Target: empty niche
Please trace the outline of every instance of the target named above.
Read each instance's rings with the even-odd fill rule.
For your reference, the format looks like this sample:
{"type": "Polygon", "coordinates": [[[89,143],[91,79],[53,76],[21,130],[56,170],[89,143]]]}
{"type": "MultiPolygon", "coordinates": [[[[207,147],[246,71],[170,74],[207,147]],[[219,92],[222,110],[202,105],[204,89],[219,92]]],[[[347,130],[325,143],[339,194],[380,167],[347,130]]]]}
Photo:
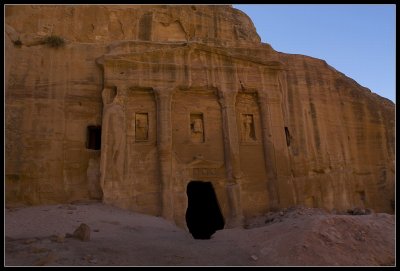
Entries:
{"type": "Polygon", "coordinates": [[[87,127],[87,136],[86,145],[87,149],[98,150],[102,149],[101,148],[101,126],[94,126],[92,125],[87,127]]]}
{"type": "Polygon", "coordinates": [[[135,116],[135,140],[138,141],[147,141],[148,139],[148,129],[149,125],[148,124],[148,113],[136,113],[135,116]]]}
{"type": "Polygon", "coordinates": [[[255,141],[256,139],[254,123],[254,119],[253,114],[242,114],[242,141],[247,142],[255,141]]]}
{"type": "Polygon", "coordinates": [[[200,143],[204,142],[204,129],[203,114],[201,113],[191,113],[190,116],[190,129],[191,141],[193,142],[200,143]]]}

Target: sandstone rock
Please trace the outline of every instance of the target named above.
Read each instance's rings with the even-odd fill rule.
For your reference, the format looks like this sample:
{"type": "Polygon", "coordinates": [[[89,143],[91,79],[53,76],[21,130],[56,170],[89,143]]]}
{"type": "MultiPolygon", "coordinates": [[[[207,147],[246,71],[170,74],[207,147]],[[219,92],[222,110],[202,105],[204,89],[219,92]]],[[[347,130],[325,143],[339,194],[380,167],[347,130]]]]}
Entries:
{"type": "Polygon", "coordinates": [[[34,243],[38,241],[36,238],[31,238],[26,240],[25,239],[24,244],[29,244],[34,243]]]}
{"type": "Polygon", "coordinates": [[[77,207],[76,206],[68,205],[67,208],[67,210],[77,210],[77,207]]]}
{"type": "Polygon", "coordinates": [[[271,217],[273,218],[268,218],[265,220],[265,224],[271,223],[275,221],[275,218],[271,217]]]}
{"type": "Polygon", "coordinates": [[[268,43],[262,43],[250,19],[243,13],[229,6],[208,5],[80,6],[62,5],[46,6],[6,5],[5,10],[5,188],[6,203],[44,204],[63,203],[101,198],[104,203],[152,215],[160,215],[184,228],[188,198],[185,190],[193,179],[212,183],[227,228],[239,226],[252,217],[296,205],[345,211],[353,206],[363,206],[379,212],[394,213],[395,139],[395,104],[373,93],[319,59],[306,56],[276,52],[268,43]],[[43,36],[56,35],[67,41],[64,47],[56,49],[42,45],[43,36]],[[23,46],[17,47],[12,43],[19,37],[23,46]]]}
{"type": "Polygon", "coordinates": [[[90,239],[90,228],[87,224],[83,223],[74,231],[73,236],[73,237],[78,239],[82,241],[89,241],[90,239]]]}
{"type": "Polygon", "coordinates": [[[367,215],[372,213],[373,211],[370,209],[368,209],[356,207],[356,208],[351,209],[347,210],[347,213],[353,215],[367,215]]]}
{"type": "Polygon", "coordinates": [[[41,258],[34,263],[35,266],[41,266],[48,265],[52,263],[57,260],[58,256],[57,255],[55,252],[49,252],[46,256],[41,258]]]}
{"type": "Polygon", "coordinates": [[[65,241],[66,236],[62,234],[58,235],[52,235],[51,238],[52,241],[58,243],[64,243],[65,241]]]}
{"type": "Polygon", "coordinates": [[[30,248],[30,252],[36,254],[45,253],[43,252],[48,252],[49,250],[48,248],[42,247],[38,247],[34,246],[30,248]]]}

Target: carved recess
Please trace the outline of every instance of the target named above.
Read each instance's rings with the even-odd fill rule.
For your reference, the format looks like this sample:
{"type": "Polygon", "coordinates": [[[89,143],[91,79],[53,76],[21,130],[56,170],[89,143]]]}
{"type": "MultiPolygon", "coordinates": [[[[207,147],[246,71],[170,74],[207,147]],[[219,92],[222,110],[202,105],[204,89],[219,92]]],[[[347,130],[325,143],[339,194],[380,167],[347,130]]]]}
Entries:
{"type": "Polygon", "coordinates": [[[203,114],[201,113],[191,113],[190,116],[190,129],[191,141],[197,143],[203,143],[204,141],[204,125],[203,114]]]}

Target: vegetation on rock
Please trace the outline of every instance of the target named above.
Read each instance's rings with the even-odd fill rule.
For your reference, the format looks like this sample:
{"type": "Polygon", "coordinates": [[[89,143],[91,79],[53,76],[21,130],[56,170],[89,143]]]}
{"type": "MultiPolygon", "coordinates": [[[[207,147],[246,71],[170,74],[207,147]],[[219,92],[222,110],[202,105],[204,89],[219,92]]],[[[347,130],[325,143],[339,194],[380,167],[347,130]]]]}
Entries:
{"type": "Polygon", "coordinates": [[[62,47],[65,43],[64,39],[61,37],[55,35],[52,35],[48,36],[44,39],[44,43],[51,47],[58,48],[58,47],[62,47]]]}
{"type": "Polygon", "coordinates": [[[13,41],[14,46],[19,47],[23,46],[22,45],[22,43],[20,39],[16,39],[18,40],[13,41]]]}

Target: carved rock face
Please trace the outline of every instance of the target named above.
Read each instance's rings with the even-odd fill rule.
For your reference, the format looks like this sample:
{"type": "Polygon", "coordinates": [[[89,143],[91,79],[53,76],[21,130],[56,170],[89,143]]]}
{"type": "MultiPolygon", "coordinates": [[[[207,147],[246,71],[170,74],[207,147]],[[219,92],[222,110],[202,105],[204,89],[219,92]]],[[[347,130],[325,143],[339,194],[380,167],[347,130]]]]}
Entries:
{"type": "Polygon", "coordinates": [[[6,201],[36,204],[65,202],[73,200],[102,197],[103,201],[123,208],[154,215],[161,215],[187,228],[185,217],[188,206],[187,185],[193,180],[211,182],[227,228],[243,224],[244,219],[276,209],[297,205],[342,210],[356,207],[373,209],[378,212],[393,212],[391,202],[394,198],[394,104],[362,87],[321,60],[305,56],[278,53],[267,44],[262,44],[251,21],[245,14],[228,6],[6,6],[6,68],[5,72],[6,122],[6,201]],[[101,126],[101,148],[88,148],[88,127],[101,126]],[[49,34],[60,36],[67,42],[62,48],[50,48],[39,42],[49,34]],[[23,45],[13,46],[17,38],[23,45]]]}

